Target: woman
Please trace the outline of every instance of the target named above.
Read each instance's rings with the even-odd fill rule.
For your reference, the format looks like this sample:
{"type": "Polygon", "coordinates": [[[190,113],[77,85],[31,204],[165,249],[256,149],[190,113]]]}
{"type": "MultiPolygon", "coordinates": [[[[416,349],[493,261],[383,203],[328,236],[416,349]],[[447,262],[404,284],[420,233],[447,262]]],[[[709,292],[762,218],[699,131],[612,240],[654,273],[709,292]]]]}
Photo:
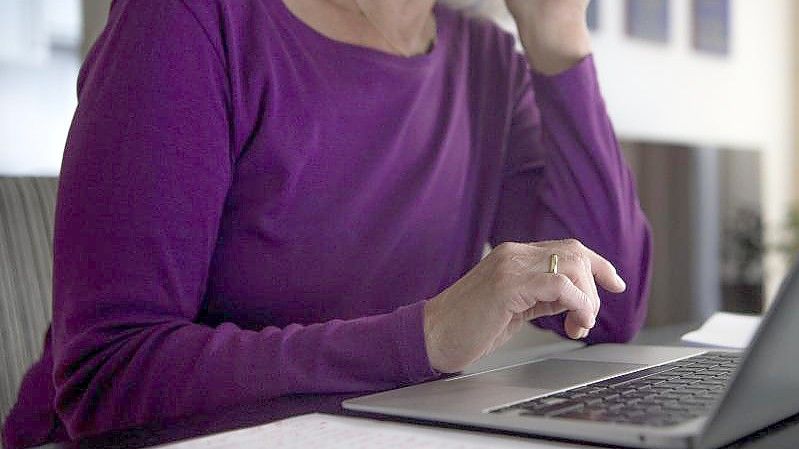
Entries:
{"type": "Polygon", "coordinates": [[[3,433],[8,448],[22,447],[227,410],[250,403],[285,417],[292,398],[373,391],[427,380],[459,370],[499,346],[526,321],[588,343],[630,340],[643,321],[650,255],[649,232],[599,94],[585,22],[586,0],[506,0],[520,30],[525,56],[514,52],[514,39],[487,22],[466,18],[429,0],[267,0],[115,1],[106,28],[79,74],[79,102],[63,159],[55,231],[53,324],[41,360],[29,371],[3,433]],[[558,273],[549,272],[552,255],[559,255],[558,273]],[[481,261],[484,241],[496,248],[481,261]]]}

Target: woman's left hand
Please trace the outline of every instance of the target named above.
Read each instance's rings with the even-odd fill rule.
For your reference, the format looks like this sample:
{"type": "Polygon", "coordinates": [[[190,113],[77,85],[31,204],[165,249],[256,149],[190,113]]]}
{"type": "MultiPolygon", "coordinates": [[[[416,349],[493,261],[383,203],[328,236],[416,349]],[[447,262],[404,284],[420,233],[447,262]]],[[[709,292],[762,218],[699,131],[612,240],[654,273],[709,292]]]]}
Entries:
{"type": "Polygon", "coordinates": [[[507,6],[516,21],[520,37],[525,48],[530,63],[535,70],[547,75],[553,75],[569,68],[586,56],[591,53],[590,36],[586,21],[586,12],[590,0],[504,0],[507,6]]]}

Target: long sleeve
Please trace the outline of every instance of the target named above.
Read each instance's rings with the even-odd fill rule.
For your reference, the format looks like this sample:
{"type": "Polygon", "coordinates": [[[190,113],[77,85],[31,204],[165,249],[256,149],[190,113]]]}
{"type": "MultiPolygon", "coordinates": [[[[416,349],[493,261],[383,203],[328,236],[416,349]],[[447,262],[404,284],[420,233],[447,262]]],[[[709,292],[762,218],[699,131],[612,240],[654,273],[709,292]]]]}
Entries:
{"type": "Polygon", "coordinates": [[[220,409],[231,405],[263,402],[276,396],[299,393],[368,391],[416,382],[435,376],[424,351],[421,301],[380,315],[310,324],[247,330],[226,321],[215,327],[200,324],[209,268],[234,171],[230,85],[219,49],[211,45],[206,31],[181,0],[115,1],[108,26],[83,69],[79,89],[79,103],[65,150],[60,181],[55,230],[53,335],[55,407],[71,438],[220,409]]]}
{"type": "MultiPolygon", "coordinates": [[[[590,343],[629,341],[640,329],[644,321],[651,268],[651,235],[648,223],[639,206],[633,178],[623,159],[599,89],[593,59],[589,56],[572,68],[560,74],[550,77],[528,71],[526,64],[519,64],[517,99],[511,124],[498,209],[490,241],[494,245],[507,241],[535,241],[569,238],[576,238],[613,263],[627,284],[627,291],[621,294],[611,294],[600,289],[601,307],[596,326],[585,340],[590,343]]],[[[535,324],[563,335],[563,315],[536,319],[535,324]]]]}

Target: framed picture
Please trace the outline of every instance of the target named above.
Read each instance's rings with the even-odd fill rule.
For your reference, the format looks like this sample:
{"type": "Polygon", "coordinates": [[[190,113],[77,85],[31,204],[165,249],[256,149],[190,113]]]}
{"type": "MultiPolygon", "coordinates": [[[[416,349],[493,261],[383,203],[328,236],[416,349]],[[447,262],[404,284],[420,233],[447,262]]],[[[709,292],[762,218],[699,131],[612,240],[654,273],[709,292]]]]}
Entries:
{"type": "Polygon", "coordinates": [[[693,0],[692,22],[692,36],[693,46],[700,51],[722,55],[727,55],[729,51],[730,29],[730,4],[729,0],[693,0]]]}
{"type": "Polygon", "coordinates": [[[669,39],[670,27],[669,0],[626,0],[626,30],[628,35],[635,38],[660,43],[667,43],[669,39]]]}
{"type": "Polygon", "coordinates": [[[599,23],[599,5],[601,0],[591,0],[588,6],[587,13],[587,24],[589,29],[594,30],[598,29],[599,23]]]}

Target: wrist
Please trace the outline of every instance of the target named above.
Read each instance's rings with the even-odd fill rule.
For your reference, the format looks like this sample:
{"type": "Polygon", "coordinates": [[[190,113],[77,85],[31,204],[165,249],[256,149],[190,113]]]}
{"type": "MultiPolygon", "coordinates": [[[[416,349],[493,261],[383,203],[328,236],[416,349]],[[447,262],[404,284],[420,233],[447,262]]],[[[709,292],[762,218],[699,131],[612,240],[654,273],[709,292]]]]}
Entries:
{"type": "Polygon", "coordinates": [[[555,26],[551,23],[539,26],[531,26],[524,29],[519,25],[519,35],[532,69],[545,75],[554,75],[562,72],[572,67],[591,53],[590,34],[583,20],[581,24],[577,22],[564,24],[560,26],[555,26]]]}
{"type": "Polygon", "coordinates": [[[425,301],[423,312],[423,326],[425,347],[430,364],[433,369],[440,372],[438,365],[438,357],[435,338],[434,336],[435,332],[435,313],[434,309],[435,307],[434,300],[425,301]]]}
{"type": "Polygon", "coordinates": [[[443,373],[452,372],[446,365],[444,357],[440,350],[440,323],[438,310],[439,302],[435,298],[426,302],[424,306],[423,321],[425,347],[430,365],[433,370],[443,373]]]}
{"type": "Polygon", "coordinates": [[[535,70],[547,75],[553,75],[569,68],[591,53],[591,43],[586,18],[587,1],[539,0],[528,2],[528,0],[514,1],[507,0],[517,25],[519,36],[527,54],[531,67],[535,70]]]}

